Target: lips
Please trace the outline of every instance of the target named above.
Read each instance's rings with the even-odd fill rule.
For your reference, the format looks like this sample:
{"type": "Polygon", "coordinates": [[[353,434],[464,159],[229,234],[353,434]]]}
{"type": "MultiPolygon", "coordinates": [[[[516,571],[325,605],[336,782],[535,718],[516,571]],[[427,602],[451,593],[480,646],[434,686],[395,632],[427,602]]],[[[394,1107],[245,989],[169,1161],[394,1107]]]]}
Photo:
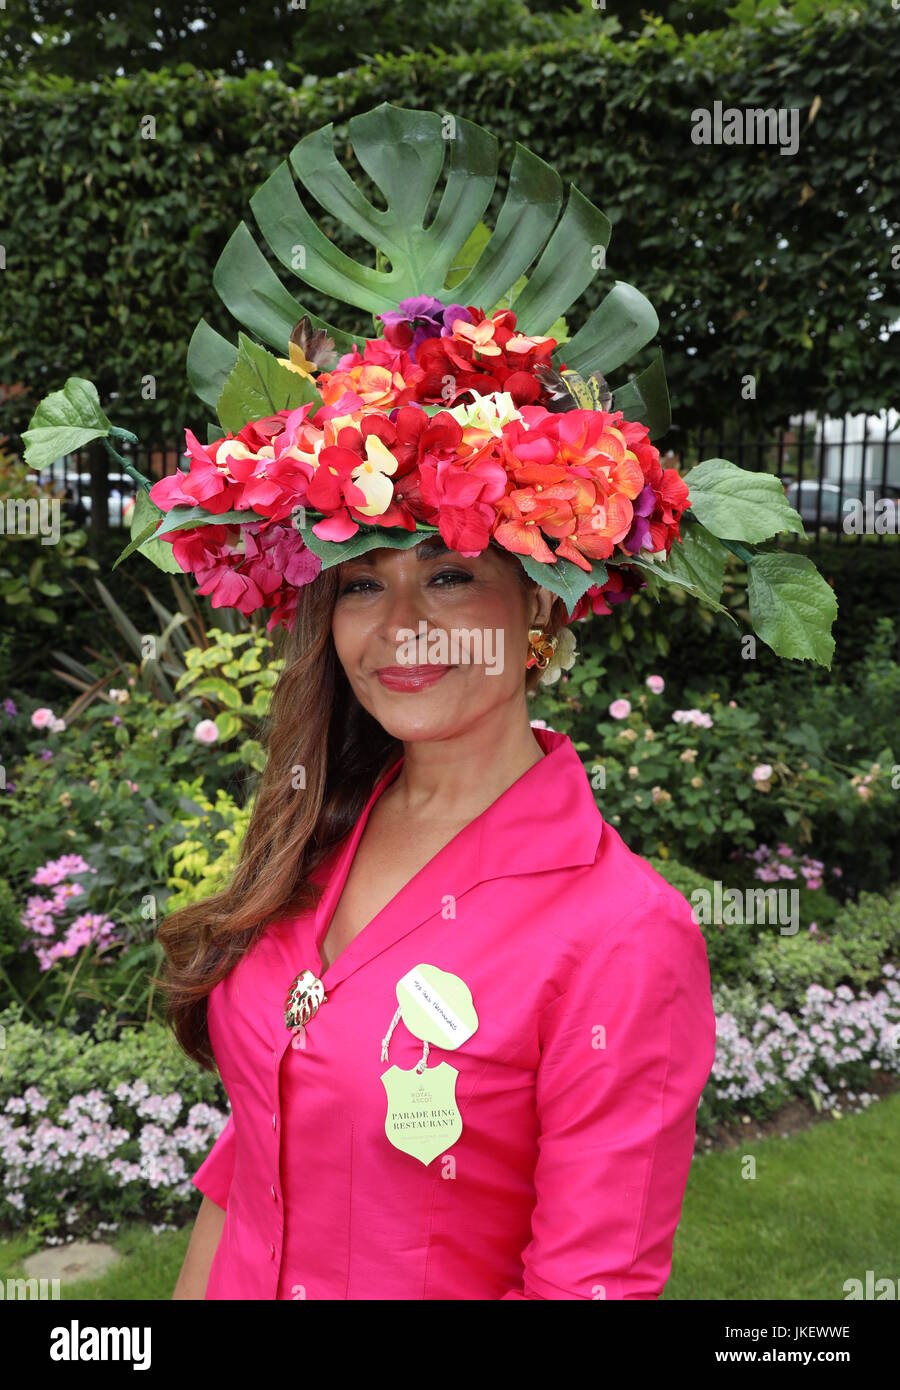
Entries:
{"type": "Polygon", "coordinates": [[[381,668],[375,672],[384,688],[397,691],[410,691],[419,690],[434,684],[453,668],[448,665],[429,664],[418,666],[406,665],[381,668]]]}

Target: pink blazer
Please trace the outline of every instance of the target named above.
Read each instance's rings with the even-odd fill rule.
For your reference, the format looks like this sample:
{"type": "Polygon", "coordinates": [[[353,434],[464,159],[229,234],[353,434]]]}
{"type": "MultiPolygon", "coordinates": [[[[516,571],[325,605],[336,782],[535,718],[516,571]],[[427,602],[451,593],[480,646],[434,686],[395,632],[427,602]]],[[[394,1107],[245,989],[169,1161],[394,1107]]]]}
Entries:
{"type": "Polygon", "coordinates": [[[714,1061],[715,1025],[705,941],[686,900],[626,845],[597,809],[587,774],[567,735],[533,727],[545,756],[458,834],[402,889],[323,973],[318,952],[372,807],[402,765],[402,757],[381,777],[352,832],[315,875],[327,886],[317,909],[273,924],[208,998],[208,1031],[233,1114],[191,1181],[227,1213],[205,1294],[208,1299],[653,1299],[665,1286],[694,1145],[696,1108],[714,1061]],[[384,1074],[391,1065],[411,1069],[422,1058],[422,1043],[398,1022],[384,1063],[380,1047],[397,1007],[396,982],[422,962],[456,974],[470,989],[479,1027],[458,1049],[430,1048],[428,1068],[446,1061],[457,1069],[456,1099],[463,1122],[462,1135],[427,1165],[387,1141],[384,1074]],[[284,1023],[288,987],[303,967],[321,978],[326,994],[299,1047],[284,1023]]]}

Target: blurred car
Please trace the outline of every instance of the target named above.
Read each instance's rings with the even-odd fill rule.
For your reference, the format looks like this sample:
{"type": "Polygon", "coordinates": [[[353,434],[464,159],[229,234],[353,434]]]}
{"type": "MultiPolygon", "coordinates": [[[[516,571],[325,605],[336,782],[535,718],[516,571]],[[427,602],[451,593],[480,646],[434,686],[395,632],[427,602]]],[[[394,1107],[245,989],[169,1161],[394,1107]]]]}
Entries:
{"type": "Polygon", "coordinates": [[[848,503],[860,504],[864,519],[866,515],[866,493],[872,494],[873,504],[885,499],[890,506],[878,505],[878,516],[886,519],[879,524],[886,531],[896,533],[900,522],[900,507],[895,486],[872,482],[855,480],[841,488],[837,483],[808,479],[801,482],[793,481],[785,485],[786,500],[799,513],[804,524],[815,526],[817,519],[822,527],[829,530],[843,529],[843,522],[854,510],[848,503]]]}

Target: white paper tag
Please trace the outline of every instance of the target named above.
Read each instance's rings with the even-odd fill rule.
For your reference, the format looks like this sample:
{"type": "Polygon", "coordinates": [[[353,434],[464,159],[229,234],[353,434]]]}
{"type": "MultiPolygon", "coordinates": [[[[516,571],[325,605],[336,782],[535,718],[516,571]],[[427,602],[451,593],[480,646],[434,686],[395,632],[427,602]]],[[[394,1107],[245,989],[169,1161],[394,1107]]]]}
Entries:
{"type": "Polygon", "coordinates": [[[431,966],[425,967],[431,977],[427,979],[418,965],[398,981],[396,989],[405,1024],[414,1035],[451,1050],[461,1046],[476,1031],[478,1023],[468,990],[459,978],[431,966]],[[458,999],[458,1008],[446,996],[453,991],[458,999]],[[450,987],[443,992],[437,985],[443,978],[450,987]],[[468,1020],[461,1015],[460,1008],[469,1014],[468,1020]]]}

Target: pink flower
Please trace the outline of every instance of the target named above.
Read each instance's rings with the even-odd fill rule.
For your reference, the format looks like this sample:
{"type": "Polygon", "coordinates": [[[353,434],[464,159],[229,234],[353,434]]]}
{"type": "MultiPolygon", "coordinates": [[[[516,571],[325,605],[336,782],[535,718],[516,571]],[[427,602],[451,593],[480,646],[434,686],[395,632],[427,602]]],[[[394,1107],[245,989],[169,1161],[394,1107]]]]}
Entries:
{"type": "Polygon", "coordinates": [[[199,722],[194,729],[194,736],[196,740],[204,744],[210,745],[218,741],[219,735],[219,731],[216,724],[213,720],[206,719],[199,722]]]}
{"type": "Polygon", "coordinates": [[[688,723],[697,727],[710,728],[713,726],[713,721],[710,715],[697,709],[690,710],[677,710],[673,712],[672,717],[673,722],[680,723],[688,723]]]}
{"type": "Polygon", "coordinates": [[[58,860],[50,861],[37,870],[30,882],[40,886],[50,886],[55,885],[74,874],[96,871],[78,854],[62,855],[58,860]]]}
{"type": "Polygon", "coordinates": [[[31,723],[34,728],[39,729],[43,729],[51,725],[54,721],[55,717],[52,710],[46,707],[42,707],[35,710],[31,716],[31,723]]]}
{"type": "Polygon", "coordinates": [[[761,764],[754,767],[752,777],[755,782],[768,782],[772,776],[773,772],[772,766],[767,764],[761,764]]]}
{"type": "Polygon", "coordinates": [[[662,694],[665,687],[664,679],[658,675],[650,675],[646,680],[647,687],[655,694],[662,694]]]}
{"type": "Polygon", "coordinates": [[[631,711],[631,703],[626,699],[622,698],[612,702],[609,707],[609,714],[613,719],[620,720],[627,718],[631,711]]]}

